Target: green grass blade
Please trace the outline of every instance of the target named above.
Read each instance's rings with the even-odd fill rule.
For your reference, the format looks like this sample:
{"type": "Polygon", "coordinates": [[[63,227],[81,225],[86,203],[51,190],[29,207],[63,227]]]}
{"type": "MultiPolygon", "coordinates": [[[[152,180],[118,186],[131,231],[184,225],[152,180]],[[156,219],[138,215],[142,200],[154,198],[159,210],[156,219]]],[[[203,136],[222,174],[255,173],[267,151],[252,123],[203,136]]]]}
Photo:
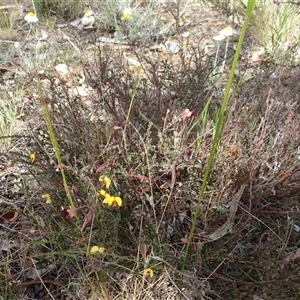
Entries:
{"type": "Polygon", "coordinates": [[[237,64],[242,47],[242,45],[246,32],[253,10],[255,6],[256,0],[248,1],[246,12],[246,17],[243,24],[237,46],[229,76],[223,98],[218,117],[214,136],[213,141],[208,160],[205,170],[203,181],[199,195],[199,196],[189,235],[187,243],[185,249],[185,253],[183,261],[183,269],[186,263],[189,252],[190,245],[191,245],[196,227],[197,220],[199,216],[200,212],[200,206],[205,193],[207,184],[212,166],[220,139],[223,125],[225,111],[227,107],[230,92],[237,64]]]}

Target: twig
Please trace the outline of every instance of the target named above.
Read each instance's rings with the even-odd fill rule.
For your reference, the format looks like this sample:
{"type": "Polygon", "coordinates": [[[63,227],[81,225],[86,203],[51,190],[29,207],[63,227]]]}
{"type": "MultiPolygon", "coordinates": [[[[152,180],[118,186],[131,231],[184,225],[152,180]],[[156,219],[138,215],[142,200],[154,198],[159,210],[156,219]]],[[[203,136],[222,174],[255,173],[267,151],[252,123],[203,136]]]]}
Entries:
{"type": "Polygon", "coordinates": [[[0,6],[0,10],[10,9],[13,8],[17,8],[17,6],[15,5],[7,5],[3,6],[0,6]]]}
{"type": "Polygon", "coordinates": [[[80,51],[78,47],[74,44],[66,34],[62,32],[64,36],[74,48],[74,49],[78,51],[79,54],[80,52],[80,51]]]}

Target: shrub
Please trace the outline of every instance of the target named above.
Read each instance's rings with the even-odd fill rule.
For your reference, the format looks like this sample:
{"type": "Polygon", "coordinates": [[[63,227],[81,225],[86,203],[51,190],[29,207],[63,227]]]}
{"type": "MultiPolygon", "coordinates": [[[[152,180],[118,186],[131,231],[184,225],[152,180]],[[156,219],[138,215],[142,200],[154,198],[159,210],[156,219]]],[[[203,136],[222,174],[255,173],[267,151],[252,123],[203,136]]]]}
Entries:
{"type": "Polygon", "coordinates": [[[68,20],[71,20],[82,15],[83,14],[84,6],[84,2],[81,0],[33,0],[38,16],[43,16],[45,17],[54,16],[58,18],[64,18],[68,20]]]}

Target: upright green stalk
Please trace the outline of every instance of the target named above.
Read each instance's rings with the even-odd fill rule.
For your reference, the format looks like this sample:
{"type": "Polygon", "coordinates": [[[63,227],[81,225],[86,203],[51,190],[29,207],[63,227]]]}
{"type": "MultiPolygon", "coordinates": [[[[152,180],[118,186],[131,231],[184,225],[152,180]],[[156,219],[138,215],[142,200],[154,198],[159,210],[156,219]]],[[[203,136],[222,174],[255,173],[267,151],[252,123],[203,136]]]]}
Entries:
{"type": "Polygon", "coordinates": [[[70,206],[74,208],[74,205],[70,192],[65,175],[58,143],[56,139],[55,135],[51,121],[50,115],[48,109],[47,103],[45,99],[41,84],[39,78],[36,78],[37,89],[40,100],[40,103],[43,111],[44,117],[48,131],[51,143],[53,147],[54,151],[58,164],[61,174],[66,195],[70,206]]]}
{"type": "Polygon", "coordinates": [[[34,0],[31,0],[33,8],[34,14],[37,15],[37,13],[35,4],[34,0]]]}
{"type": "Polygon", "coordinates": [[[200,213],[200,205],[202,201],[205,192],[211,169],[215,156],[220,139],[223,125],[224,114],[228,103],[229,95],[231,88],[237,64],[241,50],[246,31],[257,0],[248,0],[246,12],[246,16],[241,31],[233,61],[222,102],[218,117],[214,136],[213,141],[208,160],[205,170],[203,181],[200,192],[195,212],[193,219],[191,228],[189,234],[188,241],[185,248],[185,252],[182,269],[183,267],[184,269],[189,252],[190,245],[193,239],[194,234],[198,217],[200,213]]]}

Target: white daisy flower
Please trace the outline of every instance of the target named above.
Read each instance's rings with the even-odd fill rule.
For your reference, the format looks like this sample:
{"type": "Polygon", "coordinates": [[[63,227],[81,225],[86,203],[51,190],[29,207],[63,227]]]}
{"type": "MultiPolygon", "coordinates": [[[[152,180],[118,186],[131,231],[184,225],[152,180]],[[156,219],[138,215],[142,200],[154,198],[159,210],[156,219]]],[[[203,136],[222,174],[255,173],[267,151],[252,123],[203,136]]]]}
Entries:
{"type": "Polygon", "coordinates": [[[233,35],[234,33],[234,31],[232,27],[230,26],[225,27],[223,30],[222,29],[219,33],[220,36],[228,37],[233,35]]]}
{"type": "Polygon", "coordinates": [[[90,9],[87,9],[85,12],[85,13],[82,19],[81,20],[82,24],[87,27],[92,27],[95,22],[94,12],[90,9]]]}
{"type": "Polygon", "coordinates": [[[125,20],[129,20],[131,18],[132,10],[129,8],[125,8],[123,11],[123,19],[125,20]]]}
{"type": "Polygon", "coordinates": [[[216,35],[218,36],[214,36],[213,39],[216,41],[221,41],[225,39],[225,37],[220,35],[216,35]]]}
{"type": "Polygon", "coordinates": [[[235,32],[231,26],[228,26],[226,27],[218,33],[220,34],[218,35],[213,37],[213,39],[217,41],[221,41],[235,34],[235,32]]]}
{"type": "Polygon", "coordinates": [[[29,23],[35,23],[39,21],[37,17],[34,12],[29,12],[25,17],[24,19],[29,23]]]}

